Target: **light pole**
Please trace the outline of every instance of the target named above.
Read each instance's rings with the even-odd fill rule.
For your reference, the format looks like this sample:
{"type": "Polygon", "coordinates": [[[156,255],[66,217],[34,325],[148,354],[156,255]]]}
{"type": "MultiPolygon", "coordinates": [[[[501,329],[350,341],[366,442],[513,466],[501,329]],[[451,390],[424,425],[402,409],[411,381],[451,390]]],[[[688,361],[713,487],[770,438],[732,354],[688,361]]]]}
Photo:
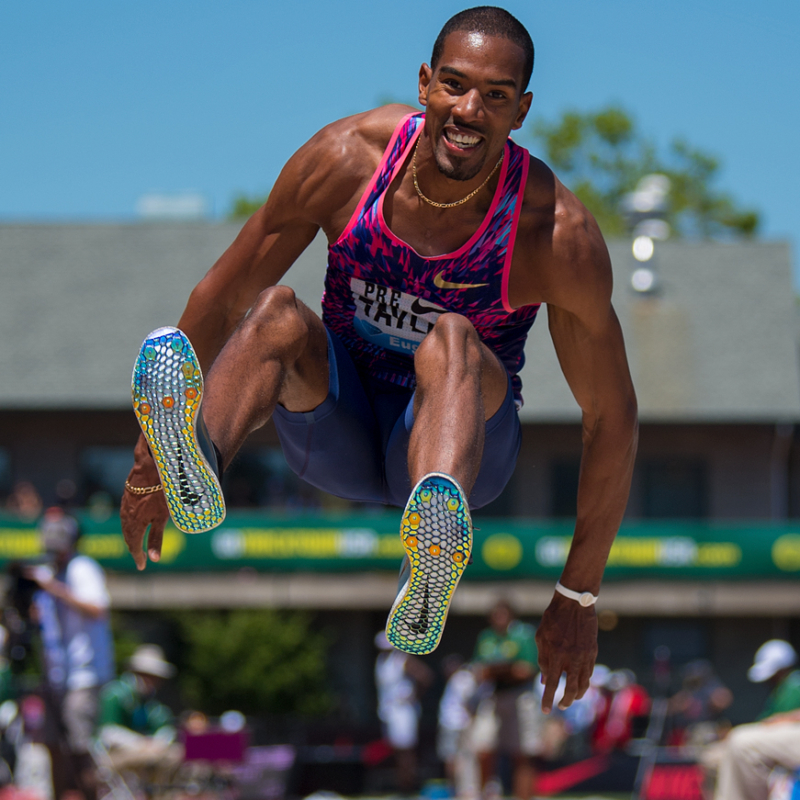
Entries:
{"type": "Polygon", "coordinates": [[[650,262],[655,252],[655,241],[663,241],[669,237],[671,230],[665,219],[668,207],[668,199],[671,183],[668,177],[662,174],[653,173],[641,178],[635,189],[624,197],[621,204],[623,214],[632,232],[632,255],[640,265],[633,270],[631,277],[631,285],[634,291],[643,294],[650,294],[658,290],[658,278],[653,266],[650,262]]]}

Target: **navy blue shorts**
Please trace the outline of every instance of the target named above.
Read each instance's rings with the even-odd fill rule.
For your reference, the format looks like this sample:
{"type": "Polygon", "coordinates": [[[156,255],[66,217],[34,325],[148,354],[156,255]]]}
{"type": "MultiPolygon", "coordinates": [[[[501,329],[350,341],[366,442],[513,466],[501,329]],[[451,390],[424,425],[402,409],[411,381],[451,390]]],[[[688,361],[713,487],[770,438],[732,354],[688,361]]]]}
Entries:
{"type": "MultiPolygon", "coordinates": [[[[291,469],[301,478],[325,492],[354,501],[389,504],[404,507],[411,491],[407,460],[410,433],[414,423],[413,390],[360,376],[347,351],[335,335],[328,330],[329,392],[324,402],[311,412],[289,412],[281,406],[276,407],[273,417],[285,457],[291,469]]],[[[470,508],[478,508],[492,501],[500,494],[513,473],[521,443],[521,430],[509,380],[506,396],[499,410],[486,423],[484,452],[477,480],[469,498],[470,508]]]]}

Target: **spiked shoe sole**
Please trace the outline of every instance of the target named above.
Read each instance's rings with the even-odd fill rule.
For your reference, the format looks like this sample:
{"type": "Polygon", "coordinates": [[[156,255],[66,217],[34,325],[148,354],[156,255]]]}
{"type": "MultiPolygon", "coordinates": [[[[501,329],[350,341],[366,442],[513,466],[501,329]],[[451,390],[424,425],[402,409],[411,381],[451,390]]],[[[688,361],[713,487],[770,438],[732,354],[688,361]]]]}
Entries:
{"type": "Polygon", "coordinates": [[[462,490],[456,481],[444,474],[432,473],[423,478],[413,490],[404,512],[401,527],[401,536],[410,566],[410,576],[400,591],[389,614],[386,630],[387,639],[399,650],[420,655],[432,652],[439,643],[454,592],[470,559],[472,547],[472,525],[469,509],[462,490]]]}
{"type": "Polygon", "coordinates": [[[157,466],[172,520],[177,528],[187,533],[200,533],[218,526],[225,518],[225,504],[218,479],[198,444],[195,427],[203,393],[203,379],[198,360],[188,338],[177,328],[165,327],[153,331],[144,341],[134,367],[132,379],[132,395],[134,410],[157,466]]]}

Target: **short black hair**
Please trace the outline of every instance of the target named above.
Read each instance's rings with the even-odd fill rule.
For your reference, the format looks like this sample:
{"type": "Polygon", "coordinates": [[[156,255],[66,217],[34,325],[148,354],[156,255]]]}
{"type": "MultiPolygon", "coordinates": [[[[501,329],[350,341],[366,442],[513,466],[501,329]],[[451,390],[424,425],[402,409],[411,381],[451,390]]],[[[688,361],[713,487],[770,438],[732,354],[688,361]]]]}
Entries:
{"type": "Polygon", "coordinates": [[[441,57],[446,37],[457,31],[481,33],[488,36],[496,36],[508,39],[522,49],[525,57],[523,72],[522,92],[526,90],[532,74],[534,63],[534,46],[530,35],[525,27],[512,15],[502,8],[491,6],[479,6],[459,12],[446,22],[435,41],[431,58],[431,68],[435,69],[441,57]]]}

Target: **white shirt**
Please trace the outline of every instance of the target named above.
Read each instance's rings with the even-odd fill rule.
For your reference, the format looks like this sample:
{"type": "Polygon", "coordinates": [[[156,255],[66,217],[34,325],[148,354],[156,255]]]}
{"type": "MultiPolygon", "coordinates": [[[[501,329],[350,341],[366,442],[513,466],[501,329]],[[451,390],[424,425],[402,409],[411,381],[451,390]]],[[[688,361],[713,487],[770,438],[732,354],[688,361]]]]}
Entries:
{"type": "Polygon", "coordinates": [[[447,682],[440,702],[438,719],[441,727],[451,730],[463,730],[468,727],[471,717],[468,706],[477,689],[477,683],[471,669],[461,668],[451,675],[447,682]]]}
{"type": "MultiPolygon", "coordinates": [[[[106,613],[96,620],[83,614],[43,591],[36,594],[36,604],[39,610],[44,648],[49,681],[54,687],[75,690],[101,685],[114,677],[113,650],[109,619],[106,613]]],[[[65,583],[76,600],[107,610],[110,604],[104,573],[98,563],[87,556],[77,555],[70,560],[65,569],[53,577],[65,583]]]]}

